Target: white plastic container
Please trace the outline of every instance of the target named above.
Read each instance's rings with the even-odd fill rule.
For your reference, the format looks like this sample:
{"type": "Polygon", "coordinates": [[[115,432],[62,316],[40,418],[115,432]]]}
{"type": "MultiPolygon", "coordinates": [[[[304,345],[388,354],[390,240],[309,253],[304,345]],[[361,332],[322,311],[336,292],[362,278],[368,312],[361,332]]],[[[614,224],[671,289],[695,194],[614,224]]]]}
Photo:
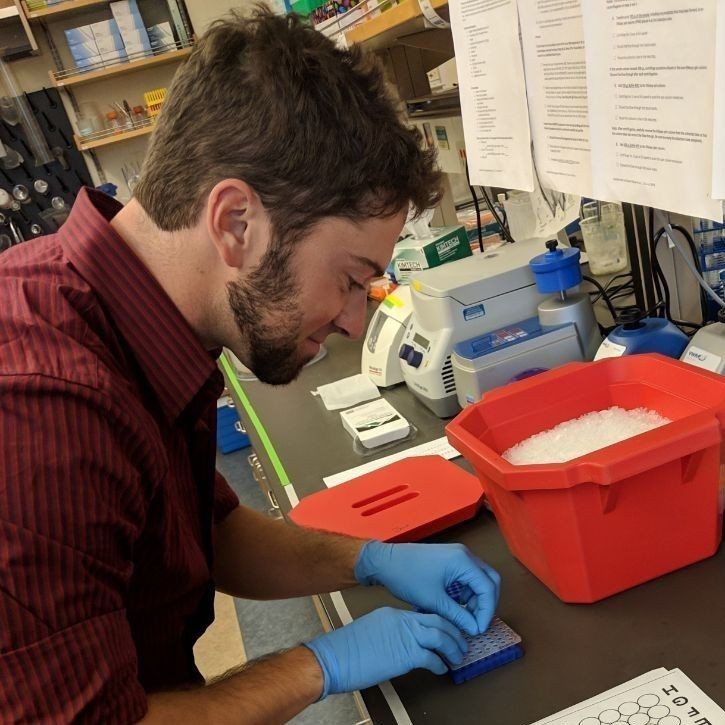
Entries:
{"type": "Polygon", "coordinates": [[[348,410],[342,411],[340,415],[344,427],[354,440],[359,441],[364,448],[371,449],[406,437],[410,432],[410,426],[407,420],[400,415],[384,398],[348,410]]]}

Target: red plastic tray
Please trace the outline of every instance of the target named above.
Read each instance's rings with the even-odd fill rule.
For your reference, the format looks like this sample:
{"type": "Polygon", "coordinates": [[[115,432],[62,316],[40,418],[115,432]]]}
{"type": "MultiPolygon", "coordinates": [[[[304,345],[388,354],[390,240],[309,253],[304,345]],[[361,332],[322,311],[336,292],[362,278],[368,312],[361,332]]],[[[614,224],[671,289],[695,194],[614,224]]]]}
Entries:
{"type": "Polygon", "coordinates": [[[473,517],[482,503],[484,493],[477,478],[440,456],[420,456],[402,460],[330,489],[318,492],[303,499],[290,513],[291,519],[300,526],[389,542],[408,542],[420,540],[473,517]]]}

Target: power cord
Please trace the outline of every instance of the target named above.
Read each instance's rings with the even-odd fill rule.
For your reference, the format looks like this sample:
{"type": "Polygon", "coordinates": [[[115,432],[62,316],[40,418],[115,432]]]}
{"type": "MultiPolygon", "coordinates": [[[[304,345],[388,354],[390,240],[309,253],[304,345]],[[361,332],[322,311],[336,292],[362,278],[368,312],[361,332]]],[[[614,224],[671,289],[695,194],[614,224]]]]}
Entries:
{"type": "MultiPolygon", "coordinates": [[[[611,278],[604,288],[611,301],[624,298],[632,295],[634,288],[632,273],[623,273],[611,278]],[[622,278],[628,280],[618,285],[613,284],[622,278]]],[[[589,293],[592,298],[592,304],[596,304],[602,297],[601,293],[597,291],[593,291],[589,293]]]]}
{"type": "Polygon", "coordinates": [[[506,241],[513,244],[515,240],[510,233],[508,226],[508,222],[503,220],[499,214],[485,187],[481,186],[480,188],[487,205],[488,206],[496,221],[499,225],[506,241]]]}
{"type": "Polygon", "coordinates": [[[470,179],[469,168],[466,158],[465,165],[465,171],[469,189],[473,202],[476,214],[476,221],[477,227],[479,248],[480,252],[484,251],[483,237],[480,214],[479,200],[470,179]]]}
{"type": "Polygon", "coordinates": [[[598,290],[600,299],[604,301],[612,317],[615,326],[616,326],[618,317],[617,311],[612,302],[604,286],[597,280],[589,276],[583,275],[582,279],[591,284],[598,290]]]}
{"type": "MultiPolygon", "coordinates": [[[[510,243],[516,243],[509,231],[507,220],[502,219],[490,198],[485,188],[481,186],[480,189],[485,201],[495,220],[498,224],[505,240],[510,243]]],[[[467,181],[477,215],[477,220],[479,236],[479,242],[480,250],[484,251],[483,247],[482,230],[480,220],[480,214],[477,195],[471,181],[468,163],[466,158],[465,165],[465,172],[467,181]]]]}
{"type": "Polygon", "coordinates": [[[677,240],[670,232],[674,229],[673,225],[668,224],[665,228],[665,233],[674,248],[676,248],[688,268],[696,278],[703,290],[717,303],[720,308],[725,308],[725,300],[713,290],[713,288],[707,283],[703,277],[699,267],[692,263],[683,250],[680,244],[677,240]]]}
{"type": "Polygon", "coordinates": [[[623,273],[611,278],[604,287],[598,280],[588,276],[582,278],[596,288],[589,293],[593,305],[600,300],[604,302],[612,318],[613,324],[609,327],[599,324],[602,335],[606,337],[620,322],[620,316],[623,311],[632,307],[630,303],[622,307],[618,307],[613,303],[617,300],[631,297],[633,293],[633,275],[629,273],[623,273]]]}
{"type": "MultiPolygon", "coordinates": [[[[650,206],[649,213],[649,227],[651,235],[651,247],[650,254],[652,262],[654,283],[657,294],[662,303],[661,311],[663,316],[687,334],[693,334],[686,331],[690,330],[697,331],[705,324],[707,317],[707,311],[701,294],[700,303],[702,318],[702,323],[698,324],[694,322],[675,319],[672,315],[671,306],[671,295],[669,285],[659,262],[657,254],[657,247],[662,238],[667,232],[667,227],[663,227],[654,234],[654,209],[650,206]]],[[[688,231],[680,225],[668,225],[670,229],[678,231],[687,240],[697,272],[699,272],[699,261],[694,241],[688,231]]]]}

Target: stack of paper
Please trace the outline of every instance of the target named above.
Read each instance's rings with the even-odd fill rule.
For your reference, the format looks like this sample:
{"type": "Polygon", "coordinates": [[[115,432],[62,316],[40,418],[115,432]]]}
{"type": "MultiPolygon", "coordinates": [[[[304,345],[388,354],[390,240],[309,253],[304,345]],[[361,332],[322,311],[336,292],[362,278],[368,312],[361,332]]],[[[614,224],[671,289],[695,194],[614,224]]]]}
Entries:
{"type": "Polygon", "coordinates": [[[693,723],[716,725],[725,725],[725,711],[703,692],[679,669],[669,670],[659,668],[554,715],[538,721],[532,725],[641,725],[683,725],[693,723]]]}
{"type": "Polygon", "coordinates": [[[323,480],[328,489],[408,457],[431,455],[439,455],[447,460],[451,460],[460,456],[459,452],[448,443],[447,438],[445,436],[375,460],[341,472],[324,477],[323,480]]]}

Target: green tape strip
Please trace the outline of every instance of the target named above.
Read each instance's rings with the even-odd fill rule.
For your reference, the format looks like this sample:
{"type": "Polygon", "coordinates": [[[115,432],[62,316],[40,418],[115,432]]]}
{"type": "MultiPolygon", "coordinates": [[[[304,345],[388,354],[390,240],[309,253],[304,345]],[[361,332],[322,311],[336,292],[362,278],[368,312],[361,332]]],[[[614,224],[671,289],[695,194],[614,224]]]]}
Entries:
{"type": "Polygon", "coordinates": [[[281,484],[285,486],[290,484],[290,480],[266,431],[238,380],[232,365],[223,353],[219,359],[228,381],[242,405],[245,411],[248,421],[254,428],[260,440],[281,484]]]}

